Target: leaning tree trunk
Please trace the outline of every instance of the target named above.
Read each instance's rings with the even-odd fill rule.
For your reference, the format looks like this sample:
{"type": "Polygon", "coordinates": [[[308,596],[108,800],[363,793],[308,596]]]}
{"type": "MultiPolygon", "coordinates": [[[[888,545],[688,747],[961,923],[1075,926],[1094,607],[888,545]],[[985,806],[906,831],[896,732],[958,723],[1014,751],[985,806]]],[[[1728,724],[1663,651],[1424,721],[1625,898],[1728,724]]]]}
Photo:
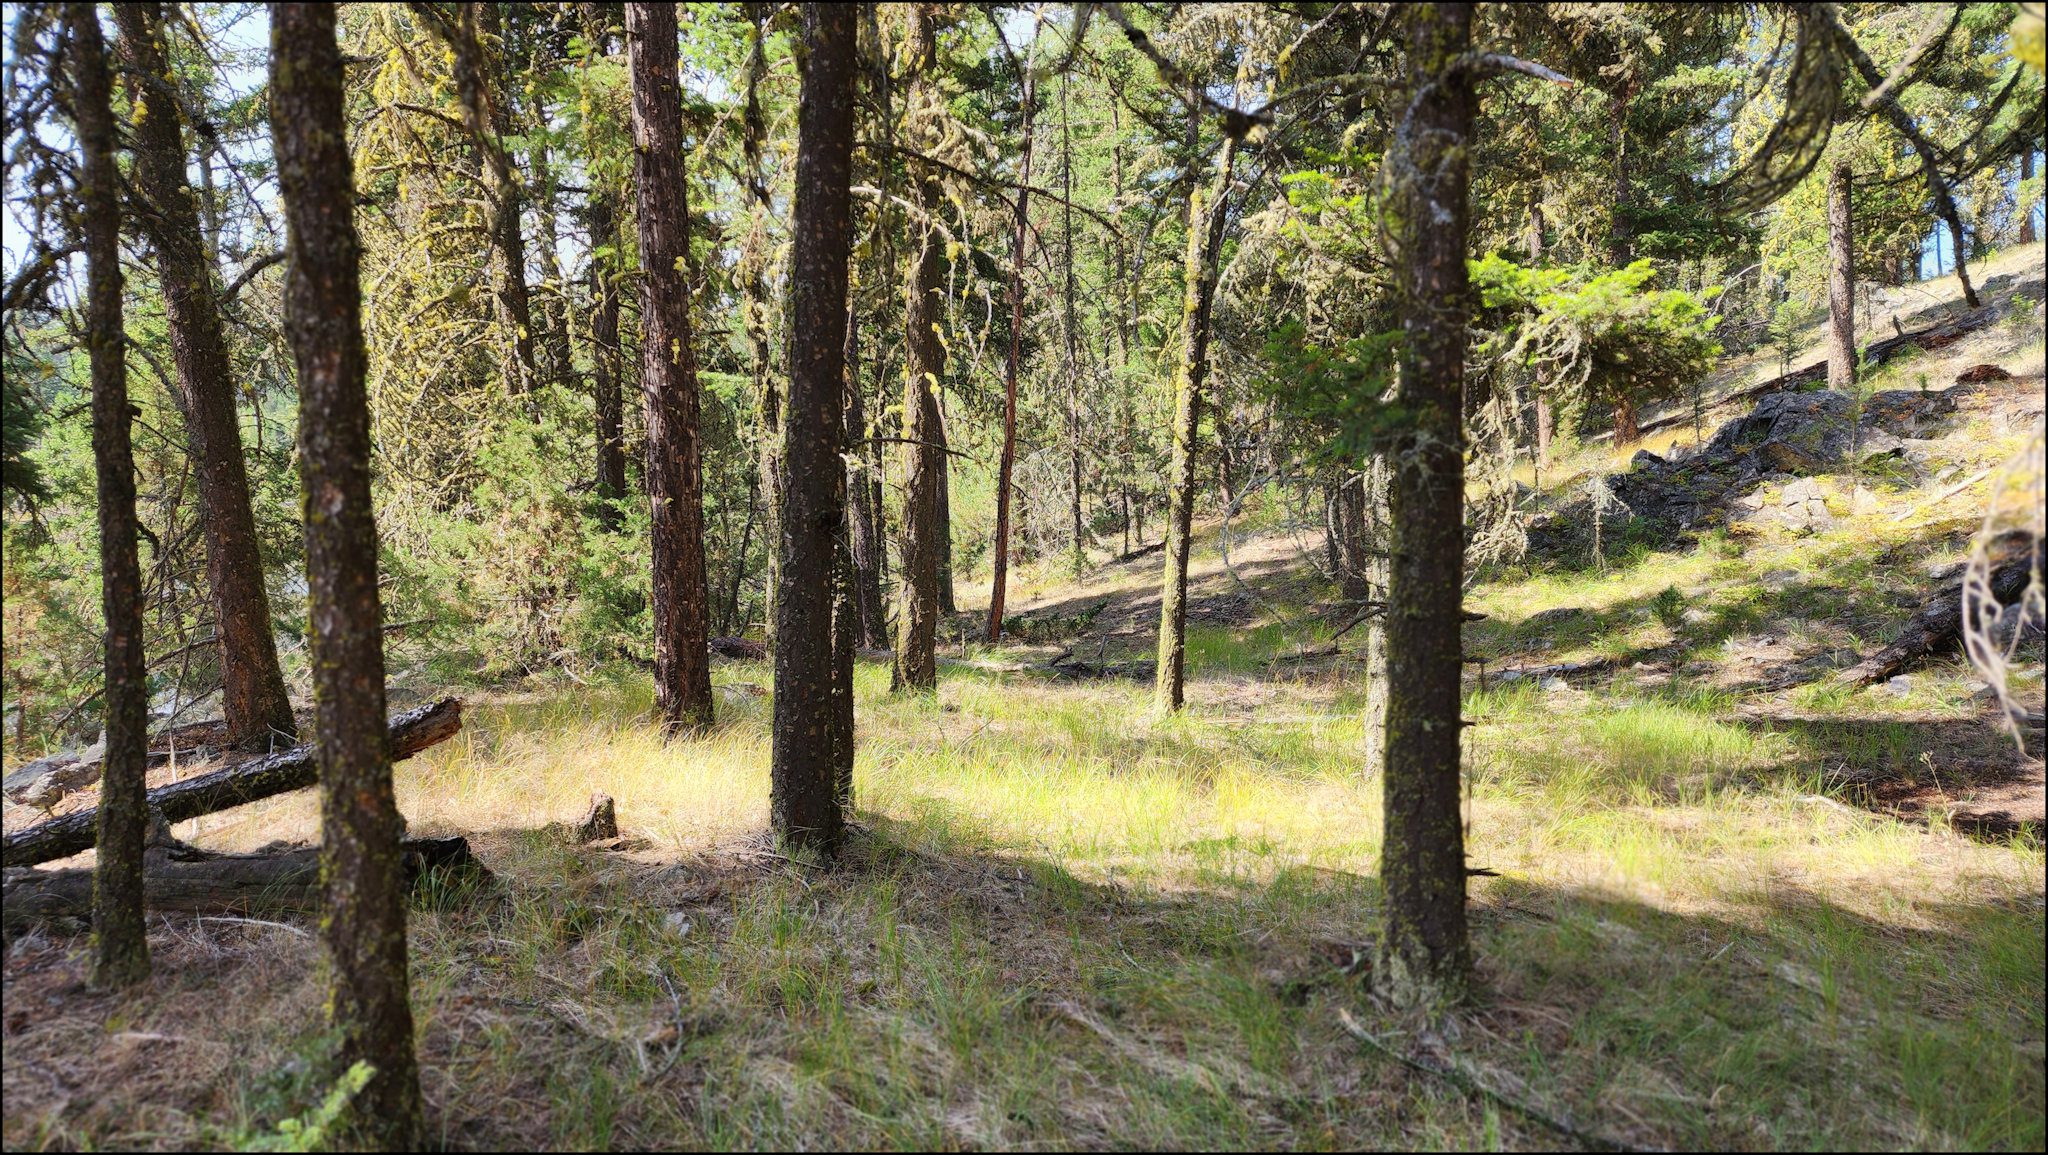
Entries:
{"type": "MultiPolygon", "coordinates": [[[[944,206],[937,175],[912,160],[912,177],[918,186],[918,248],[909,265],[905,288],[903,435],[904,498],[900,548],[901,572],[892,691],[929,691],[936,687],[935,643],[940,606],[943,492],[945,460],[935,390],[945,371],[946,348],[940,330],[945,257],[938,217],[944,206]]],[[[912,83],[906,106],[911,111],[926,109],[941,98],[932,82],[934,35],[930,5],[921,3],[912,9],[911,44],[907,55],[912,83]]]]}
{"type": "Polygon", "coordinates": [[[1415,4],[1405,10],[1411,92],[1431,95],[1413,100],[1413,122],[1389,156],[1390,194],[1398,223],[1405,339],[1398,406],[1407,419],[1388,449],[1393,527],[1386,635],[1388,674],[1382,874],[1386,923],[1374,977],[1387,995],[1403,1005],[1461,998],[1472,967],[1465,912],[1465,866],[1460,813],[1460,700],[1464,477],[1461,411],[1469,289],[1466,265],[1468,171],[1475,100],[1471,72],[1461,62],[1470,48],[1471,4],[1415,4]]]}
{"type": "Polygon", "coordinates": [[[1024,64],[1021,173],[1015,210],[1010,280],[1011,328],[1006,359],[1004,420],[996,494],[996,517],[992,583],[986,630],[987,640],[993,642],[1001,640],[1010,548],[1012,489],[1016,448],[1017,387],[1022,348],[1024,316],[1024,292],[1023,277],[1029,234],[1029,189],[1032,167],[1033,116],[1035,101],[1035,41],[1024,64]]]}
{"type": "Polygon", "coordinates": [[[645,414],[648,489],[653,511],[652,597],[656,650],[656,697],[663,728],[670,734],[707,728],[713,720],[708,651],[708,596],[703,545],[698,381],[689,321],[690,295],[685,268],[689,250],[689,226],[678,69],[676,10],[672,4],[631,3],[626,8],[632,90],[635,167],[642,269],[642,385],[645,414]]]}
{"type": "Polygon", "coordinates": [[[1829,330],[1828,335],[1828,384],[1830,389],[1848,393],[1856,383],[1853,221],[1850,195],[1852,176],[1850,163],[1844,159],[1833,166],[1827,185],[1829,330]]]}
{"type": "Polygon", "coordinates": [[[99,549],[104,625],[104,711],[106,742],[97,834],[103,849],[94,869],[92,975],[95,986],[126,987],[146,980],[151,970],[144,924],[142,858],[146,819],[144,779],[146,760],[148,691],[142,645],[141,581],[137,551],[136,495],[126,377],[119,238],[119,184],[109,68],[95,4],[68,5],[74,124],[82,160],[78,181],[79,214],[87,255],[87,333],[92,391],[92,436],[97,482],[99,549]]]}
{"type": "Polygon", "coordinates": [[[352,218],[356,201],[344,114],[344,63],[335,36],[335,9],[324,4],[272,4],[270,116],[287,229],[286,325],[297,373],[301,411],[298,449],[305,499],[310,638],[318,739],[325,907],[320,934],[331,963],[327,1007],[340,1037],[340,1069],[367,1061],[374,1074],[350,1105],[351,1127],[388,1149],[413,1150],[422,1138],[422,1103],[412,1040],[406,936],[405,874],[400,848],[405,825],[396,805],[387,743],[377,540],[370,486],[371,435],[365,382],[367,362],[360,325],[359,242],[352,218]]]}
{"type": "MultiPolygon", "coordinates": [[[[1198,188],[1190,196],[1181,339],[1181,362],[1175,377],[1175,410],[1166,551],[1155,689],[1155,708],[1162,713],[1176,711],[1184,706],[1187,572],[1190,554],[1198,430],[1202,390],[1206,376],[1209,321],[1223,231],[1227,191],[1232,178],[1237,140],[1227,135],[1217,162],[1215,179],[1206,199],[1198,188]]],[[[1191,117],[1201,105],[1191,98],[1191,117]]]]}
{"type": "Polygon", "coordinates": [[[130,78],[135,183],[148,208],[138,219],[154,251],[176,371],[175,382],[189,436],[206,548],[206,567],[223,679],[223,712],[232,745],[265,750],[278,738],[288,745],[296,736],[296,725],[277,655],[243,456],[231,366],[198,210],[186,176],[187,160],[178,118],[175,88],[164,45],[162,5],[154,2],[114,6],[130,78]]]}
{"type": "MultiPolygon", "coordinates": [[[[618,285],[623,238],[618,229],[618,194],[593,171],[587,176],[591,184],[585,209],[590,236],[589,276],[591,309],[589,337],[597,449],[596,474],[599,520],[608,531],[620,528],[626,488],[622,390],[623,364],[619,343],[619,304],[618,285]],[[602,256],[600,250],[608,248],[611,256],[602,256]]],[[[610,57],[616,48],[612,27],[602,4],[587,1],[581,5],[582,22],[591,53],[585,59],[586,69],[595,57],[610,57]]],[[[594,138],[585,139],[594,148],[594,138]]]]}
{"type": "Polygon", "coordinates": [[[793,845],[831,856],[844,834],[836,764],[844,737],[837,732],[839,706],[851,702],[839,691],[833,637],[835,558],[844,523],[843,419],[848,262],[851,250],[850,196],[857,13],[850,5],[806,4],[802,36],[808,57],[802,81],[792,237],[789,389],[781,452],[780,572],[783,586],[776,603],[770,816],[778,836],[793,845]]]}

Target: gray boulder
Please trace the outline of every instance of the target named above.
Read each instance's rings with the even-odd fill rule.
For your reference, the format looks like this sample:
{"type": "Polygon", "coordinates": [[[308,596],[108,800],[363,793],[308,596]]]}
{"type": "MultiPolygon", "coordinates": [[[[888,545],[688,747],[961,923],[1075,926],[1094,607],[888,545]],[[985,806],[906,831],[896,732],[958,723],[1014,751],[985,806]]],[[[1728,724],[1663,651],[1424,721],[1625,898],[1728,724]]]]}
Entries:
{"type": "Polygon", "coordinates": [[[102,773],[103,746],[95,746],[82,756],[76,753],[65,753],[27,763],[0,780],[0,789],[10,801],[43,810],[50,809],[67,794],[95,785],[102,773]]]}

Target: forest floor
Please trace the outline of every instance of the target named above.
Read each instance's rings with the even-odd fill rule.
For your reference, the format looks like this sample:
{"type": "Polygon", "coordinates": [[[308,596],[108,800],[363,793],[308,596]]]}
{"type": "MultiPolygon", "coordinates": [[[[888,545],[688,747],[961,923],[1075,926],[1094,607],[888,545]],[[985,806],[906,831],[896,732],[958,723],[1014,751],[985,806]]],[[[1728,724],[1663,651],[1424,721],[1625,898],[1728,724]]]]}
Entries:
{"type": "MultiPolygon", "coordinates": [[[[398,767],[399,800],[417,834],[465,834],[497,877],[488,888],[422,894],[410,923],[422,1076],[436,1141],[449,1147],[1578,1148],[1588,1137],[1640,1148],[2042,1148],[2048,968],[2039,733],[2005,735],[1960,657],[1934,659],[1895,684],[1845,690],[1823,675],[1887,641],[1980,522],[1988,482],[1939,496],[2025,443],[2044,393],[2039,291],[2018,322],[1884,370],[1904,383],[1991,361],[2016,374],[1966,405],[1923,474],[1883,480],[1875,507],[1827,477],[1831,528],[1715,527],[1671,550],[1624,543],[1596,566],[1516,565],[1479,575],[1467,603],[1489,616],[1469,627],[1468,810],[1472,909],[1481,990],[1471,1009],[1428,1025],[1376,1006],[1356,974],[1378,926],[1379,789],[1359,774],[1363,693],[1356,631],[1322,655],[1343,619],[1316,564],[1321,541],[1266,507],[1230,529],[1206,522],[1192,579],[1189,711],[1156,719],[1145,677],[1062,677],[1051,658],[1130,663],[1149,657],[1157,611],[1157,554],[1070,580],[1048,571],[1019,574],[1022,641],[952,646],[935,697],[891,698],[884,663],[859,665],[858,831],[845,864],[825,871],[780,856],[766,839],[769,667],[721,661],[718,728],[703,739],[664,746],[646,722],[651,693],[641,674],[473,695],[463,732],[398,767]],[[622,845],[577,847],[559,831],[599,789],[617,798],[622,845]],[[1455,1067],[1495,1099],[1388,1057],[1455,1067]],[[1500,673],[1570,663],[1557,682],[1500,673]],[[1578,1128],[1566,1137],[1522,1107],[1578,1128]]],[[[4,1144],[9,1148],[252,1146],[318,1101],[322,982],[311,924],[152,918],[156,978],[134,996],[100,996],[82,986],[85,938],[46,931],[15,939],[5,954],[4,1144]]],[[[238,850],[317,831],[315,801],[306,792],[181,825],[179,835],[238,850]]],[[[1624,465],[1592,444],[1565,459],[1558,476],[1624,465]]],[[[2038,708],[2039,664],[2017,679],[2038,708]]]]}

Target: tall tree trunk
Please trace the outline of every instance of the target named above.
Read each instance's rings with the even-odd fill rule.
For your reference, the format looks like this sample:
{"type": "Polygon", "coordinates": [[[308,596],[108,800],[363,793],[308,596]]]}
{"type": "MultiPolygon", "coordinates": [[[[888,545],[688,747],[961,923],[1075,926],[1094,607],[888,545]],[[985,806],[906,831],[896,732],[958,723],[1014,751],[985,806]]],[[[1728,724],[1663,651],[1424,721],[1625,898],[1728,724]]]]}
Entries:
{"type": "MultiPolygon", "coordinates": [[[[1190,552],[1200,407],[1207,368],[1209,321],[1222,239],[1228,190],[1233,173],[1237,139],[1227,135],[1217,162],[1214,180],[1206,198],[1198,187],[1190,193],[1181,338],[1181,363],[1175,375],[1174,435],[1154,706],[1161,714],[1180,710],[1185,700],[1185,642],[1187,575],[1190,552]]],[[[1199,115],[1200,100],[1190,95],[1190,117],[1199,115]]],[[[1191,165],[1197,152],[1190,147],[1191,165]]]]}
{"type": "MultiPolygon", "coordinates": [[[[1541,470],[1548,467],[1555,421],[1551,400],[1539,381],[1534,401],[1535,441],[1535,466],[1540,480],[1541,470]]],[[[1525,251],[1532,266],[1541,262],[1545,247],[1545,224],[1543,208],[1541,153],[1539,148],[1538,155],[1539,168],[1536,189],[1529,206],[1529,220],[1525,238],[1525,251]]]]}
{"type": "Polygon", "coordinates": [[[1063,72],[1061,80],[1062,193],[1063,331],[1065,351],[1066,401],[1070,483],[1071,571],[1078,578],[1086,564],[1082,482],[1083,458],[1081,428],[1081,401],[1074,251],[1071,124],[1069,101],[1069,77],[1063,72]]]}
{"type": "MultiPolygon", "coordinates": [[[[1632,175],[1629,165],[1627,122],[1636,91],[1636,80],[1632,72],[1624,79],[1617,97],[1611,139],[1613,171],[1613,213],[1609,238],[1609,262],[1613,268],[1625,268],[1633,259],[1634,224],[1632,175]]],[[[1641,441],[1638,403],[1633,396],[1622,396],[1616,400],[1613,417],[1613,444],[1618,449],[1641,441]]]]}
{"type": "Polygon", "coordinates": [[[1024,272],[1029,236],[1029,189],[1032,167],[1033,124],[1035,108],[1035,57],[1037,41],[1035,37],[1024,66],[1020,187],[1017,191],[1013,237],[1010,283],[1011,327],[1006,363],[1004,424],[998,471],[993,573],[986,631],[989,642],[999,641],[1002,635],[1002,619],[1005,607],[1010,535],[1011,491],[1015,460],[1018,374],[1022,352],[1024,313],[1024,272]]]}
{"type": "Polygon", "coordinates": [[[1383,501],[1384,494],[1370,495],[1370,480],[1365,475],[1345,478],[1334,494],[1337,566],[1341,592],[1345,601],[1362,609],[1371,598],[1370,556],[1374,546],[1368,502],[1374,495],[1383,501]]]}
{"type": "Polygon", "coordinates": [[[1460,813],[1460,701],[1464,478],[1461,397],[1470,303],[1466,263],[1468,171],[1475,100],[1471,73],[1460,64],[1469,49],[1472,4],[1415,4],[1405,10],[1411,92],[1432,94],[1413,103],[1413,123],[1387,159],[1397,217],[1405,336],[1398,404],[1409,420],[1388,449],[1394,538],[1387,612],[1388,685],[1382,876],[1386,916],[1375,979],[1389,996],[1403,1005],[1457,999],[1466,990],[1471,964],[1465,909],[1465,866],[1460,813]]]}
{"type": "MultiPolygon", "coordinates": [[[[913,160],[911,178],[916,182],[920,215],[918,248],[909,265],[905,289],[903,436],[904,498],[900,546],[901,572],[892,690],[925,691],[936,687],[935,639],[940,607],[943,493],[945,460],[935,391],[944,374],[946,349],[939,327],[943,315],[944,237],[937,224],[944,203],[936,174],[913,160]]],[[[914,7],[907,65],[912,81],[906,104],[909,111],[923,109],[939,98],[933,84],[935,37],[929,3],[914,7]]]]}
{"type": "MultiPolygon", "coordinates": [[[[609,531],[618,531],[622,521],[621,503],[626,499],[626,457],[623,441],[623,361],[619,340],[620,304],[618,288],[623,240],[618,224],[618,191],[591,171],[586,213],[590,237],[589,275],[591,304],[590,345],[597,448],[596,475],[600,523],[609,531]]],[[[584,59],[587,69],[594,56],[608,58],[616,52],[616,40],[603,4],[585,1],[581,6],[584,35],[594,51],[584,59]]]]}
{"type": "Polygon", "coordinates": [[[130,76],[136,185],[149,207],[140,220],[155,255],[176,371],[175,380],[189,435],[200,500],[208,579],[223,676],[223,709],[232,744],[267,750],[276,739],[289,746],[296,737],[296,726],[277,655],[242,450],[230,361],[197,208],[186,176],[187,162],[164,40],[161,4],[150,2],[113,7],[130,76]]]}
{"type": "Polygon", "coordinates": [[[669,733],[707,728],[713,720],[708,648],[708,597],[703,542],[698,380],[689,320],[690,295],[685,263],[689,252],[689,222],[679,83],[676,8],[666,3],[629,3],[626,7],[642,276],[642,385],[646,432],[646,471],[652,511],[652,596],[656,651],[656,698],[662,725],[669,733]]]}
{"type": "Polygon", "coordinates": [[[792,239],[789,392],[781,455],[783,510],[779,521],[782,589],[776,603],[772,748],[772,821],[777,834],[788,843],[831,855],[844,835],[837,764],[851,744],[838,725],[843,708],[850,723],[850,686],[840,686],[833,637],[836,555],[844,526],[844,396],[848,269],[851,246],[850,198],[857,12],[851,5],[805,4],[802,33],[806,52],[800,109],[792,239]]]}
{"type": "Polygon", "coordinates": [[[92,906],[92,978],[95,985],[116,989],[146,981],[151,969],[144,922],[143,849],[146,822],[145,779],[148,689],[144,664],[135,480],[125,368],[122,273],[119,256],[120,209],[110,75],[96,4],[68,4],[74,124],[82,160],[78,181],[79,214],[87,255],[87,331],[92,391],[92,438],[96,470],[104,642],[104,714],[106,734],[92,906]]]}
{"type": "Polygon", "coordinates": [[[1634,224],[1633,211],[1633,175],[1629,167],[1628,120],[1636,92],[1637,82],[1632,67],[1624,65],[1630,68],[1617,95],[1611,131],[1613,202],[1608,243],[1610,264],[1616,268],[1626,267],[1633,259],[1634,224]]]}
{"type": "Polygon", "coordinates": [[[938,477],[937,514],[938,564],[939,568],[938,607],[941,616],[950,618],[958,614],[954,576],[954,550],[950,476],[951,456],[947,452],[949,419],[945,408],[935,391],[931,428],[934,438],[938,477]]]}
{"type": "Polygon", "coordinates": [[[593,190],[587,209],[593,250],[588,261],[591,299],[590,339],[597,453],[596,474],[600,521],[607,530],[616,531],[622,523],[621,505],[627,493],[625,448],[623,441],[622,354],[619,342],[620,317],[618,253],[623,239],[618,232],[617,213],[611,190],[593,190]],[[609,245],[613,254],[607,257],[596,250],[609,245]]]}
{"type": "Polygon", "coordinates": [[[878,649],[889,646],[882,588],[882,556],[887,549],[877,515],[877,505],[871,495],[873,470],[866,453],[870,441],[858,368],[857,310],[849,304],[847,319],[845,402],[847,481],[847,544],[855,611],[858,620],[857,647],[878,649]]]}
{"type": "MultiPolygon", "coordinates": [[[[2029,246],[2037,243],[2037,234],[2034,219],[2035,208],[2033,202],[2021,204],[2021,222],[2017,240],[2020,245],[2029,246]]],[[[2025,144],[2021,156],[2020,179],[2023,182],[2031,181],[2034,175],[2034,147],[2030,144],[2025,144]]]]}
{"type": "Polygon", "coordinates": [[[1387,631],[1387,602],[1389,575],[1389,514],[1388,469],[1385,456],[1377,453],[1370,458],[1360,483],[1362,511],[1365,515],[1368,550],[1364,557],[1364,584],[1368,598],[1376,598],[1383,603],[1378,612],[1368,617],[1363,625],[1366,691],[1364,725],[1364,776],[1367,780],[1385,773],[1386,727],[1388,696],[1387,631]]]}
{"type": "Polygon", "coordinates": [[[768,273],[772,247],[767,236],[772,209],[764,158],[767,130],[759,92],[767,76],[765,41],[772,4],[748,2],[744,7],[749,24],[749,46],[742,140],[748,200],[747,228],[739,260],[739,279],[743,294],[740,310],[747,343],[759,425],[759,486],[765,517],[765,538],[769,543],[765,587],[767,642],[775,645],[776,599],[781,585],[778,522],[782,505],[779,459],[784,404],[771,362],[771,330],[768,273]]]}
{"type": "MultiPolygon", "coordinates": [[[[856,651],[861,639],[863,624],[852,551],[855,502],[850,500],[854,477],[843,472],[840,479],[841,516],[833,531],[831,564],[832,594],[830,609],[831,683],[828,699],[828,732],[835,809],[843,816],[852,809],[855,745],[854,678],[856,651]]],[[[854,323],[851,248],[849,239],[841,406],[835,431],[840,459],[843,463],[856,446],[848,420],[850,395],[857,390],[857,335],[854,323]]],[[[856,134],[849,118],[849,138],[856,134]]],[[[851,234],[851,210],[849,202],[849,238],[851,234]]]]}
{"type": "Polygon", "coordinates": [[[349,1123],[377,1148],[416,1150],[424,1131],[408,994],[405,876],[400,847],[405,825],[395,803],[387,739],[377,540],[370,486],[371,435],[365,383],[367,360],[360,327],[359,243],[352,216],[356,202],[344,115],[344,63],[335,38],[334,6],[277,3],[271,9],[270,117],[287,228],[286,324],[297,372],[301,411],[298,448],[306,508],[306,545],[322,823],[322,875],[326,906],[319,930],[330,961],[327,1007],[340,1037],[340,1067],[367,1061],[374,1073],[350,1106],[349,1123]]]}
{"type": "Polygon", "coordinates": [[[1851,200],[1852,170],[1848,161],[1842,160],[1833,165],[1827,185],[1829,330],[1828,335],[1828,388],[1846,393],[1854,387],[1857,377],[1855,341],[1855,322],[1853,222],[1851,200]]]}
{"type": "Polygon", "coordinates": [[[539,134],[550,122],[545,101],[535,100],[533,114],[535,134],[528,148],[534,191],[532,199],[537,220],[538,258],[542,279],[541,310],[545,318],[543,341],[548,357],[544,380],[569,386],[574,377],[567,304],[567,288],[557,252],[559,239],[558,194],[549,151],[539,134]]]}

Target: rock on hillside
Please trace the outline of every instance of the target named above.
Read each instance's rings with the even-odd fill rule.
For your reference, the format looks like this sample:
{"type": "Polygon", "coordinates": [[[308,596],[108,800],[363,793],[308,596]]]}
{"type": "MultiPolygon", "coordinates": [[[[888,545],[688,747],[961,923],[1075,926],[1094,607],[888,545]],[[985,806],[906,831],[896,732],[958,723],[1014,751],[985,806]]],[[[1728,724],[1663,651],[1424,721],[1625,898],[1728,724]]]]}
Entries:
{"type": "MultiPolygon", "coordinates": [[[[1771,506],[1747,496],[1767,484],[1833,472],[1874,457],[1898,457],[1912,463],[1925,456],[1915,442],[1937,436],[1971,384],[1938,391],[1895,390],[1877,393],[1866,400],[1859,415],[1852,398],[1827,390],[1773,393],[1760,399],[1753,411],[1722,426],[1700,451],[1666,458],[1647,451],[1637,452],[1628,471],[1603,478],[1608,491],[1623,508],[1606,512],[1607,534],[1663,546],[1682,543],[1696,529],[1717,519],[1774,521],[1798,528],[1820,528],[1832,520],[1816,486],[1789,484],[1780,503],[1771,506]]],[[[1531,551],[1556,557],[1589,547],[1593,516],[1590,495],[1540,517],[1530,527],[1531,551]]]]}

